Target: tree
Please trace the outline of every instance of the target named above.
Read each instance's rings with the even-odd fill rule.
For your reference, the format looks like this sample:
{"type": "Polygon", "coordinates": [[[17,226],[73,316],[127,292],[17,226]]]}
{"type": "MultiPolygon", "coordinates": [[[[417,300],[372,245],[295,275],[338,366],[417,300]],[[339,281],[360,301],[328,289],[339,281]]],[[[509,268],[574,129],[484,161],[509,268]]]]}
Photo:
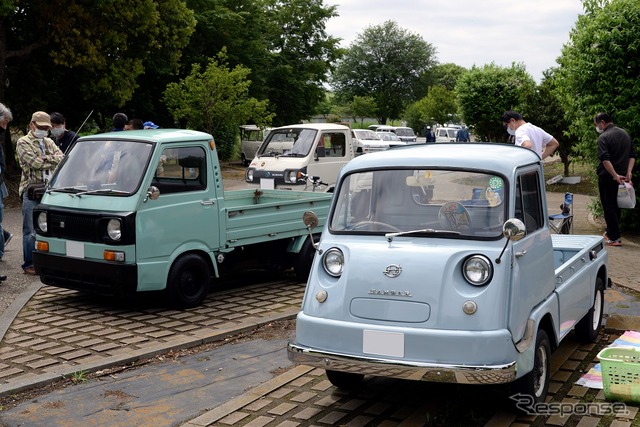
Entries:
{"type": "MultiPolygon", "coordinates": [[[[15,2],[2,0],[0,20],[0,81],[10,81],[5,93],[15,107],[17,122],[22,125],[33,111],[63,107],[75,123],[86,116],[86,106],[97,109],[112,109],[120,107],[133,97],[140,76],[145,72],[147,62],[153,61],[164,69],[173,71],[177,68],[182,48],[186,45],[195,25],[192,11],[187,8],[183,0],[118,0],[89,2],[78,0],[35,0],[15,2]],[[80,112],[75,109],[76,104],[84,108],[80,112]]],[[[0,91],[0,100],[5,97],[0,91]]]]}
{"type": "Polygon", "coordinates": [[[618,0],[614,2],[600,1],[584,1],[585,9],[591,12],[579,17],[575,27],[570,33],[570,41],[563,49],[559,59],[558,86],[561,93],[561,101],[571,122],[571,132],[578,137],[576,151],[594,164],[598,163],[596,145],[597,135],[594,130],[593,119],[596,113],[601,111],[611,113],[616,123],[634,136],[640,134],[640,105],[637,100],[640,89],[640,25],[640,11],[637,1],[629,0],[618,0]]]}
{"type": "Polygon", "coordinates": [[[387,118],[398,119],[408,103],[416,100],[421,76],[435,64],[435,48],[419,36],[401,28],[393,21],[387,21],[379,26],[371,26],[365,29],[351,46],[345,56],[338,64],[332,78],[331,84],[340,100],[345,103],[357,96],[373,96],[378,108],[377,118],[380,124],[386,123],[387,118]]]}
{"type": "Polygon", "coordinates": [[[433,125],[438,123],[443,124],[451,122],[456,115],[458,108],[455,92],[443,86],[434,86],[429,88],[427,96],[415,103],[410,105],[405,112],[405,118],[409,126],[418,130],[422,130],[425,124],[433,125]]]}
{"type": "Polygon", "coordinates": [[[267,32],[267,47],[271,54],[271,60],[267,69],[266,84],[267,97],[275,111],[274,125],[284,125],[298,122],[311,117],[317,106],[324,98],[325,90],[324,85],[334,64],[343,51],[339,47],[339,39],[328,35],[326,31],[326,21],[332,17],[337,16],[336,6],[325,6],[322,0],[266,0],[265,18],[269,25],[267,32]]]}
{"type": "Polygon", "coordinates": [[[527,111],[523,111],[524,101],[535,88],[535,80],[527,73],[523,64],[514,64],[509,68],[498,66],[492,63],[479,67],[474,66],[471,70],[460,77],[456,86],[460,111],[466,124],[474,127],[476,138],[482,141],[507,142],[507,134],[500,120],[501,115],[507,110],[518,110],[525,116],[527,111]]]}
{"type": "Polygon", "coordinates": [[[170,83],[164,93],[164,101],[176,120],[185,121],[187,127],[204,131],[213,135],[216,140],[220,156],[224,159],[230,158],[234,153],[237,132],[239,126],[251,120],[260,127],[264,127],[270,124],[273,115],[268,112],[268,102],[260,101],[248,95],[251,82],[247,78],[250,72],[247,68],[239,65],[230,70],[228,66],[224,49],[216,59],[211,59],[203,73],[199,64],[194,64],[190,75],[176,83],[170,83]]]}
{"type": "Polygon", "coordinates": [[[451,63],[446,63],[444,64],[436,64],[428,73],[428,86],[444,86],[447,90],[452,91],[454,90],[458,80],[462,75],[468,71],[465,67],[451,63]]]}
{"type": "MultiPolygon", "coordinates": [[[[579,16],[576,24],[570,34],[570,41],[565,45],[559,58],[558,87],[561,93],[561,101],[571,124],[570,132],[577,137],[576,151],[595,166],[598,162],[596,145],[597,135],[594,129],[593,118],[597,112],[606,112],[612,115],[616,124],[625,129],[634,137],[640,134],[640,104],[637,97],[640,92],[640,12],[637,0],[583,0],[586,14],[579,16]]],[[[633,229],[638,229],[640,216],[637,210],[624,209],[621,225],[633,229]]]]}
{"type": "Polygon", "coordinates": [[[350,108],[353,113],[355,118],[360,118],[361,125],[363,124],[364,118],[370,117],[374,117],[377,110],[375,99],[371,96],[354,96],[354,97],[350,104],[350,108]]]}

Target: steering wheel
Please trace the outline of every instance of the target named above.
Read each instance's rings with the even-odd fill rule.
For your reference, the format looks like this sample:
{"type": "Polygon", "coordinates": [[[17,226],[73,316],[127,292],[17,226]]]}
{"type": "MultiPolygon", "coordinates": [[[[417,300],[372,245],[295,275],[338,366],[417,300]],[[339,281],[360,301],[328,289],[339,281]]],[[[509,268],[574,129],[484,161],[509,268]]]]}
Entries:
{"type": "Polygon", "coordinates": [[[443,227],[450,230],[458,230],[471,228],[471,219],[468,210],[461,204],[457,202],[448,202],[441,207],[438,213],[438,220],[443,227]]]}
{"type": "Polygon", "coordinates": [[[396,227],[389,224],[377,221],[362,221],[353,225],[352,230],[373,231],[383,231],[400,232],[401,230],[396,227]]]}

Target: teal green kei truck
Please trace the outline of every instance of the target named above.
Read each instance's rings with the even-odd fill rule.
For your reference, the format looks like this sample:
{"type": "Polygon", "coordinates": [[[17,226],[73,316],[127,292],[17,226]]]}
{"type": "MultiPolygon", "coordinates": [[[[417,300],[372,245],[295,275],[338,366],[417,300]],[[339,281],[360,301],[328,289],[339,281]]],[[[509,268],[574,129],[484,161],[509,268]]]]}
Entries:
{"type": "Polygon", "coordinates": [[[275,269],[293,268],[299,280],[306,280],[315,253],[312,236],[301,220],[304,212],[313,210],[324,224],[331,200],[331,193],[257,189],[224,191],[221,169],[213,137],[203,132],[174,129],[160,129],[106,133],[80,138],[58,168],[33,216],[37,235],[34,266],[42,282],[48,285],[103,294],[124,295],[147,291],[164,291],[171,306],[192,307],[203,303],[211,285],[224,271],[256,261],[275,269]]]}

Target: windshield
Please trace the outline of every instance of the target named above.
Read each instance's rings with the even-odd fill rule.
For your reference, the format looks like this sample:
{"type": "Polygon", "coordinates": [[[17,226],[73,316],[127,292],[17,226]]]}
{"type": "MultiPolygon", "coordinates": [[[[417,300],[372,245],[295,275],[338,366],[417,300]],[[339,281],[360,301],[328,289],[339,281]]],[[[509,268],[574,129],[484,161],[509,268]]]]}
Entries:
{"type": "Polygon", "coordinates": [[[396,129],[395,133],[399,136],[415,136],[415,134],[413,130],[409,128],[396,128],[396,129]]]}
{"type": "Polygon", "coordinates": [[[354,130],[355,138],[362,140],[380,140],[381,138],[374,132],[370,130],[354,130]]]}
{"type": "Polygon", "coordinates": [[[50,189],[54,191],[63,191],[73,193],[89,191],[93,193],[116,194],[131,194],[137,189],[144,174],[145,168],[152,150],[152,144],[129,141],[91,140],[79,140],[71,151],[51,182],[50,189]]]}
{"type": "Polygon", "coordinates": [[[312,129],[302,129],[295,128],[291,129],[278,129],[272,130],[267,138],[258,151],[258,156],[279,156],[306,157],[309,153],[312,147],[316,137],[317,131],[312,129]]]}
{"type": "Polygon", "coordinates": [[[351,232],[380,234],[421,230],[416,235],[447,237],[451,236],[496,239],[501,237],[506,210],[504,181],[501,177],[484,173],[452,170],[396,169],[355,173],[345,177],[334,197],[336,201],[330,220],[330,231],[345,233],[351,232]]]}

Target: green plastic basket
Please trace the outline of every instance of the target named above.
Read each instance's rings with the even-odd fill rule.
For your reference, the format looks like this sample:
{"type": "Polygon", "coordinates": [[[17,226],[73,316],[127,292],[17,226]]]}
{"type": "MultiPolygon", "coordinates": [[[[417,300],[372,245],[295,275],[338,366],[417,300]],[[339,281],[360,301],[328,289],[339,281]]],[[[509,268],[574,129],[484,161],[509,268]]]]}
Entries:
{"type": "Polygon", "coordinates": [[[604,392],[606,399],[611,400],[636,402],[640,403],[640,349],[624,347],[610,347],[600,351],[597,356],[600,361],[602,374],[604,392]]]}

